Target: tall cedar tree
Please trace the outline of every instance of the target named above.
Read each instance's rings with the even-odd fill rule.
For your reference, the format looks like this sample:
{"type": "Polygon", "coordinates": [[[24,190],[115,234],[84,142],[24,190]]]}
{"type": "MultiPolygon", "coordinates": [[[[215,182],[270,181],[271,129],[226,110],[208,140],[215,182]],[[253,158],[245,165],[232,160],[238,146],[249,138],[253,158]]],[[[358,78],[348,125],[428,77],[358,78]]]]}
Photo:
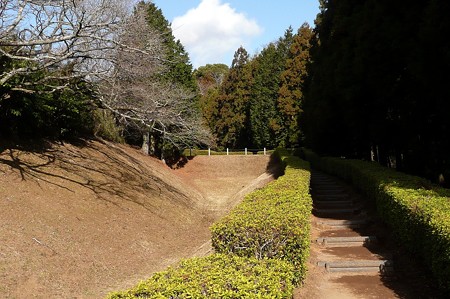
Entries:
{"type": "Polygon", "coordinates": [[[201,111],[204,119],[206,123],[211,130],[215,130],[214,129],[216,125],[216,120],[218,104],[219,91],[222,84],[229,71],[229,67],[224,64],[210,64],[200,67],[194,71],[194,76],[197,82],[197,85],[200,92],[200,100],[199,102],[201,111]]]}
{"type": "Polygon", "coordinates": [[[142,1],[137,5],[137,9],[146,9],[148,16],[148,21],[151,27],[157,30],[161,34],[163,43],[166,48],[166,55],[163,57],[165,65],[167,69],[160,77],[167,82],[178,84],[195,93],[197,92],[197,86],[193,74],[193,69],[188,55],[180,41],[175,39],[169,21],[164,16],[162,10],[157,7],[154,3],[142,1]]]}
{"type": "Polygon", "coordinates": [[[344,0],[340,1],[323,1],[315,32],[316,39],[311,53],[313,62],[305,102],[305,120],[307,140],[310,146],[319,153],[376,160],[385,165],[428,177],[435,181],[439,178],[450,181],[450,140],[449,101],[450,93],[446,87],[450,76],[446,70],[450,65],[449,53],[450,41],[444,37],[450,33],[450,19],[444,16],[450,5],[447,1],[437,0],[417,2],[401,1],[394,2],[370,0],[365,1],[344,0]]]}
{"type": "Polygon", "coordinates": [[[283,35],[276,43],[272,43],[265,47],[252,61],[254,82],[252,89],[252,99],[250,109],[250,120],[252,139],[255,146],[259,148],[264,147],[275,147],[284,142],[280,138],[279,132],[281,129],[277,104],[278,92],[281,82],[281,75],[285,68],[286,61],[293,38],[292,27],[286,30],[284,37],[283,35]]]}
{"type": "Polygon", "coordinates": [[[251,75],[248,68],[249,56],[248,52],[241,46],[235,53],[233,61],[230,70],[221,87],[217,101],[217,108],[215,117],[217,120],[214,129],[214,133],[217,139],[218,144],[225,147],[236,148],[242,147],[248,145],[249,135],[248,129],[249,127],[249,109],[250,97],[251,75]]]}
{"type": "Polygon", "coordinates": [[[278,111],[279,129],[277,133],[280,141],[280,146],[292,146],[298,143],[301,135],[301,129],[299,125],[299,118],[302,111],[301,109],[304,96],[304,89],[305,81],[308,75],[307,67],[310,62],[310,56],[309,51],[311,46],[310,42],[313,34],[312,30],[306,22],[298,30],[297,34],[294,35],[288,58],[286,62],[286,68],[281,75],[281,86],[278,93],[279,95],[277,105],[278,111]]]}

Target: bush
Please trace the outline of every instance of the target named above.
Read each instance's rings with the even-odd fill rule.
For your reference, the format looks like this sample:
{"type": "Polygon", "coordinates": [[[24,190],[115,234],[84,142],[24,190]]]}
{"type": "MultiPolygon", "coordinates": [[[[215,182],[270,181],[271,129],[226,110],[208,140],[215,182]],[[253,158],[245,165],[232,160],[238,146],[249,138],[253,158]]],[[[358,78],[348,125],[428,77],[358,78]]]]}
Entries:
{"type": "Polygon", "coordinates": [[[308,163],[296,157],[288,157],[284,152],[277,150],[276,154],[281,156],[282,161],[286,165],[285,174],[264,188],[248,195],[230,214],[219,221],[212,226],[212,244],[216,251],[222,253],[231,253],[239,256],[252,257],[263,259],[267,258],[284,260],[289,262],[294,266],[297,284],[303,279],[306,273],[306,261],[309,255],[310,233],[310,218],[312,207],[312,200],[309,194],[309,185],[310,175],[308,163]]]}
{"type": "Polygon", "coordinates": [[[291,264],[277,260],[259,260],[252,258],[244,258],[219,254],[215,254],[205,258],[196,258],[185,260],[177,266],[156,274],[146,281],[140,283],[129,291],[113,293],[109,295],[109,299],[148,298],[292,298],[293,284],[293,270],[291,264]]]}
{"type": "Polygon", "coordinates": [[[420,255],[426,262],[443,289],[450,290],[450,190],[439,187],[422,178],[405,174],[383,167],[376,163],[356,160],[348,160],[336,158],[322,158],[308,150],[304,150],[305,158],[311,162],[312,166],[346,179],[376,203],[378,214],[392,229],[396,236],[412,253],[420,255]]]}
{"type": "Polygon", "coordinates": [[[294,286],[302,280],[306,273],[306,262],[309,255],[310,233],[310,218],[312,207],[312,200],[309,194],[309,185],[310,175],[308,163],[296,157],[288,156],[286,151],[277,150],[275,154],[281,159],[285,167],[285,174],[264,188],[251,193],[229,215],[211,227],[213,245],[218,253],[205,258],[196,258],[185,260],[177,266],[156,274],[146,281],[142,282],[131,290],[109,294],[109,299],[130,298],[292,298],[294,286]]]}
{"type": "Polygon", "coordinates": [[[113,115],[109,110],[103,109],[97,109],[93,112],[95,125],[94,128],[94,135],[113,142],[123,143],[124,139],[122,135],[122,128],[117,124],[115,119],[113,115]]]}

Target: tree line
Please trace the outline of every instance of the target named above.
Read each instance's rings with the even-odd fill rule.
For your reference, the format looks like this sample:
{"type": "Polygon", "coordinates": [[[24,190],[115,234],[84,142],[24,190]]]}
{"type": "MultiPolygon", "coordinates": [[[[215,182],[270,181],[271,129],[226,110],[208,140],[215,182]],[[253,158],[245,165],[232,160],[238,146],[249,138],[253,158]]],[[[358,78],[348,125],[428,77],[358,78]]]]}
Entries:
{"type": "Polygon", "coordinates": [[[448,89],[450,58],[450,42],[447,37],[450,33],[450,20],[446,15],[450,5],[447,1],[435,0],[414,2],[406,1],[382,1],[368,0],[364,1],[346,0],[334,1],[321,1],[321,11],[317,18],[311,56],[310,72],[304,102],[304,126],[307,145],[322,154],[377,161],[383,165],[427,177],[435,181],[450,181],[450,94],[448,89]]]}
{"type": "Polygon", "coordinates": [[[267,147],[274,148],[278,146],[287,147],[298,145],[299,139],[302,134],[299,124],[299,116],[301,112],[301,104],[304,96],[302,92],[307,75],[307,65],[309,61],[309,52],[312,30],[308,24],[304,24],[296,32],[291,28],[287,29],[284,35],[275,42],[269,44],[259,53],[251,57],[245,48],[241,47],[236,51],[230,69],[223,65],[207,65],[196,70],[195,75],[202,91],[200,105],[205,120],[214,135],[217,146],[235,148],[254,147],[258,148],[267,147]]]}
{"type": "Polygon", "coordinates": [[[94,133],[102,137],[138,145],[147,153],[162,157],[175,154],[184,147],[203,146],[245,148],[308,146],[320,154],[376,161],[387,166],[443,182],[450,177],[450,105],[447,83],[449,78],[450,22],[446,15],[450,4],[442,0],[430,0],[417,2],[364,0],[322,0],[314,29],[305,23],[297,30],[290,28],[277,40],[265,46],[258,54],[250,55],[243,46],[236,50],[231,66],[212,64],[193,69],[183,45],[173,37],[170,25],[159,8],[150,1],[130,2],[125,0],[103,1],[94,0],[56,1],[0,1],[0,137],[35,136],[60,138],[94,133]]]}

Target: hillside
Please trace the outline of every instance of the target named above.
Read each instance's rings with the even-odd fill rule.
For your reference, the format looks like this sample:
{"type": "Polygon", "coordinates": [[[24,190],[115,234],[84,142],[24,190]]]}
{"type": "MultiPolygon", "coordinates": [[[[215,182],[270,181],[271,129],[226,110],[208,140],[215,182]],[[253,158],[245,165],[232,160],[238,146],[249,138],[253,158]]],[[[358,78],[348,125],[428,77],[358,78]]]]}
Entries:
{"type": "Polygon", "coordinates": [[[184,257],[203,254],[210,251],[208,244],[210,238],[209,227],[213,221],[225,213],[240,200],[243,194],[269,181],[272,177],[265,173],[269,157],[198,157],[188,162],[184,168],[175,171],[170,169],[158,160],[142,155],[139,151],[126,146],[100,141],[86,141],[80,144],[47,145],[38,150],[25,150],[15,146],[0,146],[0,276],[0,289],[3,297],[11,298],[100,298],[110,291],[128,287],[184,257]]]}

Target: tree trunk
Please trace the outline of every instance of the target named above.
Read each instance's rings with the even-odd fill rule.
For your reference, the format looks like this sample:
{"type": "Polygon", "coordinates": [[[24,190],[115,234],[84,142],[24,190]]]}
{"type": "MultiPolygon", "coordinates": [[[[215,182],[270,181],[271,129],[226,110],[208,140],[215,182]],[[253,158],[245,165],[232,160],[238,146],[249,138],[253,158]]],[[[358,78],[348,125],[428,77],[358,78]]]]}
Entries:
{"type": "Polygon", "coordinates": [[[141,149],[144,154],[149,155],[150,153],[150,133],[151,132],[147,131],[143,133],[143,140],[142,147],[141,149]]]}

